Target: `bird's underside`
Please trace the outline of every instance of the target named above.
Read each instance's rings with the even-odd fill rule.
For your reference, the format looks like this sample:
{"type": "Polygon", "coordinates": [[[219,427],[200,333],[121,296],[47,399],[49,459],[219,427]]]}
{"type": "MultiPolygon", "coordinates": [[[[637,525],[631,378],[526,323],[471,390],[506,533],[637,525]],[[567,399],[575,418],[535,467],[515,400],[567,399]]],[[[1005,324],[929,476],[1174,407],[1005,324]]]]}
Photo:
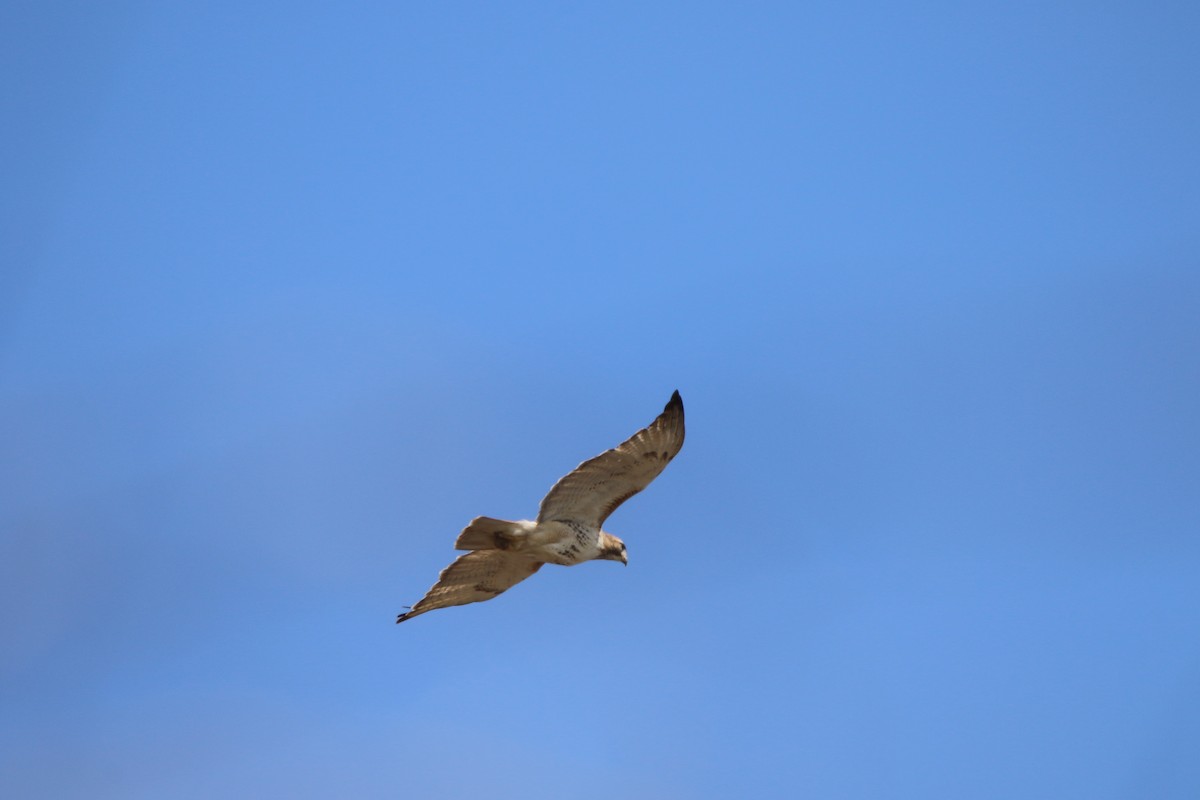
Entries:
{"type": "Polygon", "coordinates": [[[626,561],[624,542],[601,529],[604,522],[615,509],[654,480],[681,449],[685,436],[683,403],[677,390],[661,413],[652,423],[618,446],[584,462],[554,485],[541,503],[536,521],[509,521],[477,516],[460,534],[454,547],[468,551],[442,571],[436,584],[410,610],[398,616],[397,623],[434,609],[489,600],[533,574],[546,562],[568,566],[596,559],[626,561]]]}

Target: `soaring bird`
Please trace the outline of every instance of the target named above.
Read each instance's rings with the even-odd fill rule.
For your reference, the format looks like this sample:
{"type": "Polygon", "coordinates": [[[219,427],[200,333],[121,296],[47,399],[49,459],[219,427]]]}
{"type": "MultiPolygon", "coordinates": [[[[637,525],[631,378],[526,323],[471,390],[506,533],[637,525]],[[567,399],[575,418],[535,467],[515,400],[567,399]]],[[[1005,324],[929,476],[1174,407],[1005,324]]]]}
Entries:
{"type": "Polygon", "coordinates": [[[619,505],[648,486],[679,452],[685,439],[684,410],[679,391],[675,391],[660,416],[620,445],[586,461],[558,481],[541,502],[536,520],[509,521],[477,516],[458,536],[454,548],[468,551],[440,573],[437,583],[408,611],[397,616],[398,623],[431,610],[489,600],[534,574],[546,563],[568,566],[598,559],[628,563],[626,545],[621,539],[601,529],[604,522],[619,505]]]}

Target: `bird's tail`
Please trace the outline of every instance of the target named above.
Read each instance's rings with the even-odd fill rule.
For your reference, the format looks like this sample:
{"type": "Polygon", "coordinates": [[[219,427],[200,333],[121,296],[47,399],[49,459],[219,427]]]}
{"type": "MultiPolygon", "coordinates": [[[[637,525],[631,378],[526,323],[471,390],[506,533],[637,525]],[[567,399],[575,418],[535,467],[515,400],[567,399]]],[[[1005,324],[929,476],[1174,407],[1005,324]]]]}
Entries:
{"type": "Polygon", "coordinates": [[[519,549],[523,543],[528,531],[522,523],[486,517],[477,517],[461,532],[454,546],[459,550],[488,550],[493,549],[506,550],[519,549]]]}

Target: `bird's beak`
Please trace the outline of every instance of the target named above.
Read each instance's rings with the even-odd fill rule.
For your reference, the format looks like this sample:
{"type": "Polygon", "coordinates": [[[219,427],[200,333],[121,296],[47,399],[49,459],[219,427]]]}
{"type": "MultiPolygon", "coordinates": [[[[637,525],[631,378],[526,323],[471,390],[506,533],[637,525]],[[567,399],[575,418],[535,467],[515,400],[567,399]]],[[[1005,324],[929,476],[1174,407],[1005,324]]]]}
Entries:
{"type": "Polygon", "coordinates": [[[623,565],[627,566],[628,564],[628,559],[626,555],[622,555],[621,562],[622,560],[623,565]]]}

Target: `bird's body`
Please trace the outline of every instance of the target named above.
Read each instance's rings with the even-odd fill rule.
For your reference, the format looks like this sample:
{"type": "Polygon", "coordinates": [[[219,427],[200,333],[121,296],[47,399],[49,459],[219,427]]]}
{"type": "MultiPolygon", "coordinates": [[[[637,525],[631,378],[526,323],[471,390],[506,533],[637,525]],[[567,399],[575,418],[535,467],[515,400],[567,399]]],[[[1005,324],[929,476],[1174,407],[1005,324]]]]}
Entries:
{"type": "Polygon", "coordinates": [[[676,391],[660,416],[621,445],[584,462],[557,482],[541,503],[537,520],[510,521],[478,516],[461,532],[454,547],[470,551],[442,571],[438,581],[411,610],[398,616],[397,623],[434,609],[491,599],[534,573],[545,563],[570,566],[592,560],[613,560],[627,563],[626,546],[620,539],[601,529],[604,521],[619,505],[649,484],[679,452],[684,439],[684,418],[682,400],[676,391]]]}
{"type": "Polygon", "coordinates": [[[519,554],[547,563],[570,566],[600,557],[602,551],[600,545],[602,530],[573,520],[547,520],[543,522],[524,520],[512,522],[481,517],[475,519],[463,532],[456,543],[456,549],[498,549],[514,555],[519,554]]]}

